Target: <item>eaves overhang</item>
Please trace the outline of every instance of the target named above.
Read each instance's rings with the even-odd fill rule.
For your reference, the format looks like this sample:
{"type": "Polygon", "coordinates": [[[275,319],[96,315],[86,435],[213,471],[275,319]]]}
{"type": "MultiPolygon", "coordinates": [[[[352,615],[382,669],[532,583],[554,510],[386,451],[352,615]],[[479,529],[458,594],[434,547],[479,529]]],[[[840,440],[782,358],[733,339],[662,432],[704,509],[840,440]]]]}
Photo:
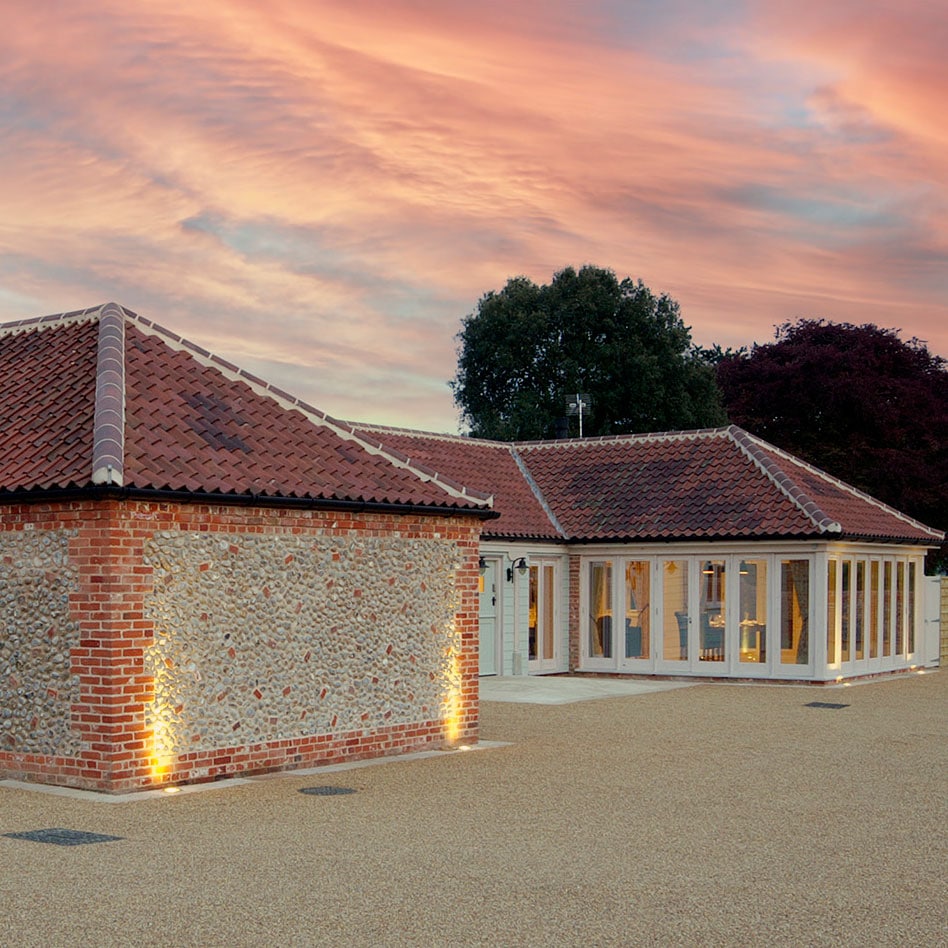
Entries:
{"type": "Polygon", "coordinates": [[[584,545],[613,545],[618,544],[659,546],[686,543],[695,545],[716,543],[747,544],[786,542],[834,543],[838,542],[892,544],[934,549],[940,545],[939,541],[915,537],[866,535],[826,532],[812,533],[709,534],[697,536],[693,534],[671,535],[659,537],[650,536],[622,535],[606,537],[576,537],[563,541],[569,544],[584,545]]]}
{"type": "Polygon", "coordinates": [[[709,534],[700,535],[690,534],[672,535],[657,537],[651,536],[621,535],[606,537],[576,537],[569,539],[569,543],[579,545],[604,545],[611,544],[652,545],[656,546],[687,543],[696,545],[714,543],[738,543],[757,544],[763,542],[799,542],[803,541],[812,542],[827,540],[826,534],[807,533],[789,534],[783,533],[761,534],[709,534]]]}
{"type": "Polygon", "coordinates": [[[485,531],[482,535],[482,539],[486,541],[511,542],[523,542],[549,544],[566,545],[573,541],[565,537],[539,534],[520,534],[512,533],[508,534],[491,531],[489,532],[485,531]]]}
{"type": "Polygon", "coordinates": [[[270,508],[317,509],[356,512],[391,513],[395,514],[455,517],[470,517],[484,521],[499,518],[500,512],[481,507],[458,507],[339,498],[305,497],[255,493],[205,492],[155,488],[142,488],[103,484],[81,486],[71,485],[57,488],[0,490],[0,503],[25,503],[64,502],[81,500],[108,501],[142,500],[146,501],[270,508]]]}
{"type": "Polygon", "coordinates": [[[894,535],[862,534],[854,533],[843,533],[827,539],[840,542],[889,544],[908,545],[931,549],[936,549],[944,543],[945,537],[943,532],[940,540],[936,537],[909,537],[894,535]]]}

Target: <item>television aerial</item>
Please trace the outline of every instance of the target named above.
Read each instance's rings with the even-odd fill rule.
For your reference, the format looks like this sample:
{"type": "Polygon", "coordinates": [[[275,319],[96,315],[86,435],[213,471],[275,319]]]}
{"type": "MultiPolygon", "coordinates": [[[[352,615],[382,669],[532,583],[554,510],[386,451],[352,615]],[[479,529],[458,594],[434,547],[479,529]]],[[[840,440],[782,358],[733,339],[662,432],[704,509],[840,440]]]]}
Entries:
{"type": "Polygon", "coordinates": [[[578,416],[579,424],[579,437],[583,438],[583,421],[584,415],[590,412],[592,405],[592,397],[587,393],[577,393],[571,397],[567,405],[567,415],[574,415],[578,416]]]}

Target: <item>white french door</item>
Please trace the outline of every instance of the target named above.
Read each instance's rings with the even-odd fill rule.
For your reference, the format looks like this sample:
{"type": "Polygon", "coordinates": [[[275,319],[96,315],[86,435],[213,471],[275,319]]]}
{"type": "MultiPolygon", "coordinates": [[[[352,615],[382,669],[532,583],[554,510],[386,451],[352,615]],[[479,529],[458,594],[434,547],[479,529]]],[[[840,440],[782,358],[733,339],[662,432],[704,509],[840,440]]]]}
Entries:
{"type": "Polygon", "coordinates": [[[583,667],[591,670],[743,677],[801,677],[812,671],[813,649],[809,631],[815,626],[810,594],[812,579],[812,557],[806,555],[782,556],[776,553],[709,553],[658,557],[614,556],[588,560],[585,567],[584,620],[582,631],[583,667]]]}
{"type": "Polygon", "coordinates": [[[556,631],[557,627],[557,596],[559,563],[555,560],[536,559],[531,562],[529,570],[528,670],[531,674],[558,671],[559,658],[556,631]]]}
{"type": "Polygon", "coordinates": [[[656,669],[665,673],[722,675],[731,672],[738,658],[765,655],[766,630],[765,619],[767,595],[765,564],[752,565],[729,554],[705,557],[657,558],[655,588],[657,640],[655,651],[656,669]],[[740,598],[746,620],[738,627],[736,597],[740,598]],[[747,592],[748,581],[752,581],[751,596],[747,592]]]}

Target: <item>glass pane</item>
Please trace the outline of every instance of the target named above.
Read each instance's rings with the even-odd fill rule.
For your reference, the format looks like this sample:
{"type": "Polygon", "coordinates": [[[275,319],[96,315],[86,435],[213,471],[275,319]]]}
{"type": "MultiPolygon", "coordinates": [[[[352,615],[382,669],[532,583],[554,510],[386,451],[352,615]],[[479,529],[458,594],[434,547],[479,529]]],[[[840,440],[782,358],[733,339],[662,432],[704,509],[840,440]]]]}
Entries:
{"type": "Polygon", "coordinates": [[[688,654],[688,561],[669,561],[663,565],[663,658],[667,661],[687,660],[688,654]]]}
{"type": "Polygon", "coordinates": [[[625,577],[625,658],[648,658],[650,654],[649,639],[650,625],[649,621],[650,607],[649,599],[650,579],[650,563],[643,561],[631,561],[626,564],[625,577]]]}
{"type": "Polygon", "coordinates": [[[901,656],[904,652],[904,636],[905,622],[904,613],[905,591],[905,566],[904,562],[898,562],[896,566],[897,572],[896,594],[895,635],[895,653],[901,656]]]}
{"type": "Polygon", "coordinates": [[[766,661],[767,613],[767,562],[763,560],[743,560],[740,565],[740,645],[739,658],[741,662],[761,663],[766,661]]]}
{"type": "Polygon", "coordinates": [[[866,580],[865,561],[859,560],[856,564],[856,581],[854,627],[854,658],[861,661],[865,656],[864,642],[865,634],[865,610],[866,580]]]}
{"type": "Polygon", "coordinates": [[[828,564],[827,601],[827,656],[828,664],[835,664],[837,660],[836,644],[837,606],[837,560],[829,559],[828,564]]]}
{"type": "Polygon", "coordinates": [[[892,607],[892,563],[888,561],[884,562],[883,602],[883,612],[882,616],[883,628],[883,655],[887,657],[891,655],[892,607]]]}
{"type": "Polygon", "coordinates": [[[608,658],[612,656],[612,609],[611,598],[612,576],[612,561],[590,562],[589,571],[588,644],[590,657],[608,658]]]}
{"type": "Polygon", "coordinates": [[[908,653],[914,653],[916,649],[915,636],[916,614],[916,563],[908,563],[908,653]]]}
{"type": "Polygon", "coordinates": [[[851,562],[845,559],[842,564],[841,615],[841,660],[847,663],[850,659],[850,628],[852,601],[851,578],[851,562]]]}
{"type": "Polygon", "coordinates": [[[529,613],[528,636],[528,656],[531,661],[538,658],[538,623],[539,571],[537,566],[531,565],[529,569],[529,613]]]}
{"type": "Polygon", "coordinates": [[[870,563],[870,583],[869,594],[870,598],[869,647],[870,658],[877,658],[879,653],[879,640],[880,626],[879,622],[880,614],[880,585],[879,564],[876,560],[870,563]]]}
{"type": "Polygon", "coordinates": [[[725,657],[726,573],[724,561],[703,561],[701,565],[699,619],[699,660],[704,661],[724,661],[725,657]]]}
{"type": "Polygon", "coordinates": [[[805,560],[783,560],[781,566],[781,662],[785,664],[805,665],[809,663],[809,639],[808,634],[809,612],[809,562],[805,560]]]}
{"type": "Polygon", "coordinates": [[[554,567],[550,565],[543,565],[543,575],[542,593],[543,603],[543,621],[541,629],[541,637],[543,658],[550,660],[554,658],[554,596],[555,592],[554,575],[554,567]]]}

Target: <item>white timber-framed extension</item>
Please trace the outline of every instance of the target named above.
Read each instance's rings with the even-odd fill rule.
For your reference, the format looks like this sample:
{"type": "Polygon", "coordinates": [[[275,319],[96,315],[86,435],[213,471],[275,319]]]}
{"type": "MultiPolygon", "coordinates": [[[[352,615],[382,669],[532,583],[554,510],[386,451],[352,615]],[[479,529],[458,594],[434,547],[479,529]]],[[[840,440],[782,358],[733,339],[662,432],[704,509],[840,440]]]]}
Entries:
{"type": "Polygon", "coordinates": [[[511,444],[393,429],[353,426],[422,465],[492,495],[501,518],[484,524],[481,543],[481,674],[587,673],[825,682],[907,670],[937,661],[926,646],[922,588],[925,553],[944,539],[943,535],[734,426],[696,431],[511,444]]]}
{"type": "Polygon", "coordinates": [[[920,601],[925,549],[884,548],[839,544],[770,543],[751,548],[746,544],[722,544],[701,548],[677,544],[663,549],[606,546],[581,553],[579,671],[597,672],[820,681],[830,681],[914,668],[925,664],[920,601]]]}
{"type": "Polygon", "coordinates": [[[487,539],[482,542],[480,563],[481,579],[480,625],[481,674],[513,675],[562,673],[569,670],[569,589],[568,580],[569,560],[565,546],[515,543],[506,544],[487,539]]]}

